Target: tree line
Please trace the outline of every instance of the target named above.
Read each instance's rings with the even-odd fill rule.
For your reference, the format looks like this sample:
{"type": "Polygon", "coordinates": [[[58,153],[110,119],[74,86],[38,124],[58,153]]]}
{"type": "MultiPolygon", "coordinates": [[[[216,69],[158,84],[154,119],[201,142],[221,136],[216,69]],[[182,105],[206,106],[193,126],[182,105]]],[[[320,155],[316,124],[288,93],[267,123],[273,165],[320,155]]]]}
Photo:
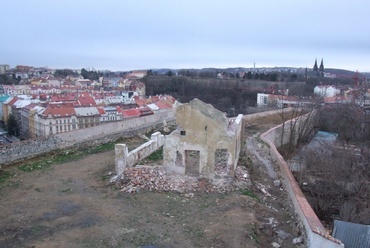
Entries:
{"type": "Polygon", "coordinates": [[[249,106],[256,107],[256,101],[257,93],[265,87],[269,87],[268,82],[265,85],[249,83],[251,84],[241,82],[238,80],[204,79],[197,79],[181,76],[172,77],[158,76],[150,76],[142,79],[146,86],[146,93],[148,96],[152,95],[167,94],[171,95],[181,102],[188,102],[195,98],[197,98],[207,103],[211,104],[216,108],[223,112],[226,112],[230,117],[238,114],[246,114],[249,106]],[[258,90],[250,90],[254,88],[258,90]]]}

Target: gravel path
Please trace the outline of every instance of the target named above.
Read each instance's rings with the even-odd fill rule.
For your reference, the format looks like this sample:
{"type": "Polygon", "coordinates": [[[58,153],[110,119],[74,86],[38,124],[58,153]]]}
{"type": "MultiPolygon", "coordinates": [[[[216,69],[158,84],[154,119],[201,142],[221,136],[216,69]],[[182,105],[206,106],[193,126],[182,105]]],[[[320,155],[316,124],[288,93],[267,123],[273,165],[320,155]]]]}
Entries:
{"type": "Polygon", "coordinates": [[[278,176],[274,168],[274,166],[268,158],[269,158],[269,156],[266,145],[265,145],[258,140],[259,133],[252,135],[247,138],[247,149],[256,157],[258,161],[260,161],[262,165],[266,168],[268,175],[273,179],[278,179],[278,176]]]}

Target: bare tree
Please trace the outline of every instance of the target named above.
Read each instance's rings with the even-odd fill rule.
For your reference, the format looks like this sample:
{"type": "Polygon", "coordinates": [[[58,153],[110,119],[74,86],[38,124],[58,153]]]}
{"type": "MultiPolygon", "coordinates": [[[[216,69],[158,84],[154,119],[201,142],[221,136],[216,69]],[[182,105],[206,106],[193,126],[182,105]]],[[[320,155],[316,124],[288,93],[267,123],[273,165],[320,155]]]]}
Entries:
{"type": "Polygon", "coordinates": [[[280,141],[280,146],[288,145],[286,155],[289,156],[302,144],[308,141],[312,137],[314,132],[313,125],[316,121],[316,112],[314,112],[318,105],[318,99],[314,98],[296,97],[295,101],[285,101],[282,95],[280,100],[279,98],[276,110],[278,114],[281,118],[282,124],[282,129],[280,141]],[[284,144],[285,137],[288,136],[289,140],[287,144],[284,144]],[[286,121],[291,120],[288,122],[286,121]]]}
{"type": "Polygon", "coordinates": [[[304,162],[306,169],[300,172],[301,176],[297,178],[303,186],[303,190],[308,197],[311,205],[320,218],[324,220],[329,220],[333,218],[339,218],[343,220],[365,224],[370,224],[370,216],[364,214],[369,212],[370,176],[368,169],[368,162],[353,148],[345,148],[331,144],[324,143],[314,148],[306,150],[304,156],[304,162]]]}

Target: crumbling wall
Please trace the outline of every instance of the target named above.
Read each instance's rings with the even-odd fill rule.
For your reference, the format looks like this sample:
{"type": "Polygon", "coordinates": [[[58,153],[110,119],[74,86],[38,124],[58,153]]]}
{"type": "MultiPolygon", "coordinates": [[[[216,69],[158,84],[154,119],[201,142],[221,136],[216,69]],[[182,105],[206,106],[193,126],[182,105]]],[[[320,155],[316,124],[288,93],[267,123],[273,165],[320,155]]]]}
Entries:
{"type": "MultiPolygon", "coordinates": [[[[167,175],[179,175],[194,174],[198,175],[203,174],[207,174],[208,171],[206,166],[207,162],[208,152],[206,148],[200,145],[181,141],[178,135],[172,135],[165,136],[165,140],[163,148],[163,152],[164,164],[166,171],[167,175]],[[197,162],[198,168],[194,168],[194,162],[197,162]],[[197,156],[195,159],[194,154],[197,150],[197,156]],[[189,166],[193,168],[189,170],[189,166]]],[[[173,132],[179,132],[176,130],[173,132]]]]}
{"type": "Polygon", "coordinates": [[[195,176],[199,176],[200,164],[200,151],[198,150],[185,150],[185,173],[188,175],[195,176]]]}
{"type": "Polygon", "coordinates": [[[115,164],[116,176],[111,180],[114,181],[121,179],[126,167],[132,167],[140,161],[148,156],[163,146],[164,140],[164,136],[160,132],[156,132],[151,135],[151,139],[147,142],[138,147],[130,152],[128,152],[128,147],[124,144],[115,144],[115,164]]]}
{"type": "Polygon", "coordinates": [[[202,102],[199,100],[195,99],[188,103],[178,107],[176,114],[176,122],[179,128],[166,137],[163,156],[164,158],[164,165],[168,174],[189,175],[220,179],[221,178],[229,179],[233,178],[239,157],[241,148],[243,145],[243,114],[235,118],[228,119],[225,114],[214,108],[210,105],[202,102]],[[218,150],[223,151],[218,154],[218,150]]]}
{"type": "MultiPolygon", "coordinates": [[[[329,235],[311,207],[300,188],[288,166],[288,165],[276,148],[281,145],[281,135],[284,134],[283,129],[283,125],[281,124],[267,131],[261,135],[261,139],[269,145],[270,149],[270,154],[273,162],[279,165],[285,188],[287,190],[292,201],[296,212],[304,225],[308,239],[309,247],[316,248],[316,247],[335,248],[343,247],[343,244],[339,240],[335,239],[329,235]]],[[[287,121],[284,126],[290,126],[290,122],[295,120],[287,121]]],[[[297,123],[299,124],[305,125],[305,121],[302,121],[297,123]]],[[[285,136],[289,136],[290,132],[285,132],[285,136]]],[[[289,140],[284,138],[285,142],[289,140]]],[[[308,114],[305,118],[309,118],[308,114]]],[[[310,126],[313,127],[313,122],[310,126]]],[[[313,117],[311,121],[315,120],[313,117]]]]}
{"type": "Polygon", "coordinates": [[[229,154],[227,149],[216,149],[215,154],[215,173],[220,176],[225,175],[227,175],[228,172],[229,154]]]}

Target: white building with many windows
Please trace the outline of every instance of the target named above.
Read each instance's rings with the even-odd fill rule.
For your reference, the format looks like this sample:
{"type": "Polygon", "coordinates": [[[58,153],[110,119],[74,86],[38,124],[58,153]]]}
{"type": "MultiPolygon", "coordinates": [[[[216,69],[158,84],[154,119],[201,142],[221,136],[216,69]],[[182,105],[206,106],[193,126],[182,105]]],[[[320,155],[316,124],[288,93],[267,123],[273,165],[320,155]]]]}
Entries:
{"type": "Polygon", "coordinates": [[[340,94],[340,89],[338,89],[335,87],[331,85],[319,85],[314,88],[314,94],[315,94],[322,97],[333,97],[340,94]]]}

